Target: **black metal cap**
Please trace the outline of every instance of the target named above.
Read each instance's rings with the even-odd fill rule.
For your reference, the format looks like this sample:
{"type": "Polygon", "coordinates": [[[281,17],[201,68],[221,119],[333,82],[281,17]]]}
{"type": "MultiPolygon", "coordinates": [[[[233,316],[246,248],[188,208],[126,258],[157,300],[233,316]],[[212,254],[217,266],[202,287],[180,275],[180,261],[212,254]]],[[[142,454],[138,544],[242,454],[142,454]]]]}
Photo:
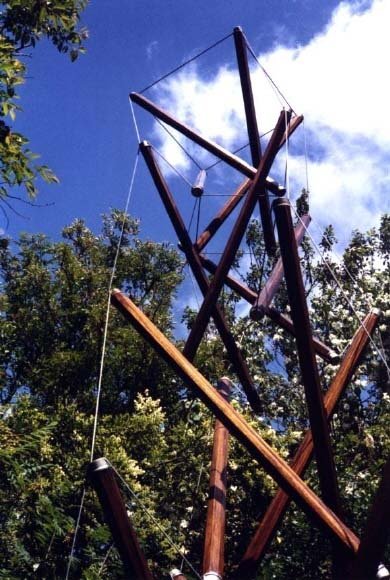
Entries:
{"type": "Polygon", "coordinates": [[[101,471],[111,469],[110,463],[108,461],[105,457],[100,458],[96,459],[89,464],[87,470],[87,475],[88,477],[99,471],[101,471]]]}

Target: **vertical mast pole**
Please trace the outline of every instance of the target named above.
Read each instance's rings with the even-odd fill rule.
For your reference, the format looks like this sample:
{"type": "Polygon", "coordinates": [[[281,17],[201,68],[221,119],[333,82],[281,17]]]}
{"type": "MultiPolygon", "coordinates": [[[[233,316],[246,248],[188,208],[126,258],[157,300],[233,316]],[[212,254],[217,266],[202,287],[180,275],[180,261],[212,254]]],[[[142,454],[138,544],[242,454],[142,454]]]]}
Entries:
{"type": "MultiPolygon", "coordinates": [[[[216,418],[214,429],[212,459],[210,472],[209,495],[204,546],[203,567],[204,578],[211,580],[213,573],[215,579],[222,578],[224,567],[224,542],[226,515],[225,511],[226,501],[226,492],[227,470],[229,438],[229,430],[216,418]]],[[[231,383],[229,379],[224,377],[219,380],[217,388],[221,395],[228,401],[231,389],[231,383]]]]}
{"type": "MultiPolygon", "coordinates": [[[[324,405],[318,370],[316,361],[308,310],[297,245],[295,240],[290,203],[286,198],[275,200],[273,204],[286,283],[292,318],[296,333],[296,341],[301,372],[313,440],[321,493],[326,505],[334,511],[337,515],[341,516],[341,505],[338,488],[336,470],[331,446],[329,430],[324,405]]],[[[340,550],[340,546],[333,543],[334,561],[334,573],[337,578],[343,575],[343,555],[340,550]]]]}
{"type": "Polygon", "coordinates": [[[99,498],[103,511],[124,566],[129,578],[135,578],[138,580],[153,580],[152,576],[132,525],[127,514],[127,510],[118,486],[113,470],[108,461],[104,458],[99,458],[89,464],[87,475],[99,498]]]}
{"type": "MultiPolygon", "coordinates": [[[[234,39],[238,66],[246,119],[252,161],[253,167],[258,167],[262,156],[255,106],[247,54],[247,48],[244,34],[240,27],[234,28],[234,39]]],[[[264,237],[265,247],[268,255],[273,255],[276,245],[273,229],[269,199],[266,189],[263,184],[259,191],[259,207],[264,237]]]]}

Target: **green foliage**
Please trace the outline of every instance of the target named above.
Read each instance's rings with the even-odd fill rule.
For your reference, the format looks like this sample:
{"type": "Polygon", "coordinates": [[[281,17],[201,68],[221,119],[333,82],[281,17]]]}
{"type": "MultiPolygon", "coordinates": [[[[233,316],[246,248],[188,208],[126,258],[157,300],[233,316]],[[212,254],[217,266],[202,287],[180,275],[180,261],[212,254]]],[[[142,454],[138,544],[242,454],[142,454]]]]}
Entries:
{"type": "MultiPolygon", "coordinates": [[[[141,239],[138,222],[115,209],[103,219],[102,233],[96,235],[79,219],[63,230],[63,240],[55,244],[42,235],[22,236],[16,244],[0,239],[0,270],[3,286],[0,301],[0,390],[2,418],[0,424],[0,543],[3,556],[0,578],[64,578],[89,458],[96,389],[103,335],[108,282],[122,225],[124,230],[114,285],[128,292],[161,329],[173,338],[172,302],[182,277],[182,261],[170,246],[141,239]]],[[[210,460],[214,419],[204,405],[195,399],[115,310],[111,312],[95,456],[106,456],[124,480],[120,483],[130,514],[155,577],[160,577],[182,561],[168,537],[184,552],[196,569],[201,570],[210,460]]],[[[258,323],[238,314],[241,305],[234,294],[226,290],[220,301],[251,371],[262,402],[262,416],[253,417],[213,324],[209,326],[195,363],[213,384],[219,376],[228,374],[234,382],[232,403],[286,461],[293,456],[308,425],[306,410],[294,340],[266,318],[258,323]]],[[[388,350],[390,337],[389,282],[389,217],[383,216],[379,230],[355,232],[339,263],[333,256],[335,237],[331,227],[326,228],[321,245],[325,261],[314,260],[310,243],[303,247],[301,255],[312,322],[317,335],[342,354],[358,326],[356,314],[362,319],[372,305],[383,310],[375,341],[388,350]],[[329,273],[328,265],[336,272],[340,287],[329,273]],[[355,314],[345,297],[354,302],[355,314]]],[[[332,420],[332,440],[347,524],[360,534],[390,448],[389,428],[390,394],[387,370],[376,350],[369,347],[332,420]]],[[[226,577],[230,577],[277,488],[271,477],[231,438],[228,473],[226,552],[226,577]]],[[[331,561],[328,541],[295,505],[291,505],[260,569],[258,578],[330,579],[331,561]]],[[[124,578],[121,564],[94,493],[88,486],[72,570],[72,578],[124,578]]],[[[247,233],[252,259],[246,278],[254,290],[268,276],[278,255],[266,260],[259,224],[255,220],[247,233]]],[[[318,360],[325,392],[338,368],[318,360]]],[[[319,494],[315,461],[304,476],[309,485],[319,494]]],[[[282,286],[276,301],[278,308],[288,313],[286,293],[282,286]]],[[[190,327],[196,313],[187,309],[185,320],[190,327]]],[[[187,578],[195,577],[186,566],[187,578]]]]}
{"type": "Polygon", "coordinates": [[[79,26],[80,14],[87,4],[87,0],[58,0],[54,1],[38,0],[11,0],[7,2],[1,2],[2,9],[0,13],[0,198],[14,198],[13,187],[22,186],[29,197],[34,198],[37,192],[36,182],[38,177],[49,183],[55,183],[59,180],[48,167],[36,163],[37,155],[31,152],[28,146],[29,140],[25,136],[13,131],[11,124],[19,110],[17,89],[19,85],[25,82],[27,68],[23,59],[25,55],[23,51],[34,46],[43,37],[48,38],[61,53],[69,53],[72,62],[85,50],[83,44],[88,32],[79,26]]]}
{"type": "MultiPolygon", "coordinates": [[[[181,276],[182,263],[176,252],[168,244],[156,244],[138,237],[138,222],[114,209],[110,215],[104,216],[101,236],[93,234],[80,219],[63,230],[63,241],[54,243],[42,235],[23,235],[15,245],[5,238],[0,243],[0,269],[3,286],[0,302],[1,312],[0,394],[3,418],[0,424],[0,456],[2,479],[0,486],[0,542],[4,549],[0,576],[33,577],[37,572],[41,578],[63,577],[67,562],[63,555],[69,553],[85,471],[89,456],[96,390],[103,336],[109,281],[117,243],[123,227],[121,250],[118,255],[114,285],[132,293],[134,299],[168,335],[171,328],[171,303],[181,276]]],[[[157,465],[168,451],[163,427],[167,420],[157,398],[160,392],[163,403],[171,408],[178,404],[179,396],[166,367],[116,312],[112,312],[108,342],[96,453],[108,457],[135,492],[140,494],[153,512],[156,493],[148,489],[151,481],[143,476],[157,465]]],[[[97,577],[100,562],[108,548],[110,540],[93,493],[89,490],[86,497],[86,514],[80,540],[83,547],[75,560],[75,570],[80,569],[85,577],[97,577]]],[[[114,555],[109,570],[121,568],[114,555]]],[[[152,542],[150,529],[146,528],[145,543],[152,542]]]]}

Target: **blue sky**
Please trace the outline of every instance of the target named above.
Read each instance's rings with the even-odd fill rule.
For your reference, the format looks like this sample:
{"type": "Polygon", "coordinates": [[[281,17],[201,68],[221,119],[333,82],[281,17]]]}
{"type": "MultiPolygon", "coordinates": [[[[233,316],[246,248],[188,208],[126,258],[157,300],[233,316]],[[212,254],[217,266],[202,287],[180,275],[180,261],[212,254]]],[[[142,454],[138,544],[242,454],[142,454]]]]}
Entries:
{"type": "MultiPolygon", "coordinates": [[[[345,2],[314,0],[246,1],[244,7],[241,1],[148,1],[101,0],[90,3],[81,20],[90,32],[86,54],[73,64],[45,43],[33,51],[26,84],[21,91],[21,104],[24,110],[17,119],[17,128],[30,138],[32,150],[41,154],[41,161],[54,169],[61,181],[60,186],[42,184],[38,202],[55,204],[45,208],[16,207],[29,220],[10,214],[8,234],[15,237],[20,231],[43,232],[57,238],[62,227],[77,217],[84,217],[89,226],[98,231],[101,214],[111,207],[124,207],[137,146],[128,100],[128,92],[141,89],[163,74],[241,25],[254,50],[298,112],[305,114],[313,217],[321,223],[335,222],[340,238],[347,236],[352,228],[376,225],[381,210],[389,210],[387,196],[390,129],[385,107],[389,101],[386,73],[388,5],[385,0],[369,2],[345,2]]],[[[228,126],[219,113],[226,107],[225,118],[233,119],[233,134],[228,144],[245,142],[246,137],[235,94],[230,89],[234,72],[234,42],[230,39],[180,74],[172,77],[147,96],[165,104],[176,114],[202,128],[216,124],[212,138],[226,144],[228,126]],[[217,107],[201,107],[207,94],[217,107]]],[[[142,160],[139,165],[130,211],[142,220],[144,235],[157,240],[174,239],[142,160]]],[[[194,172],[164,136],[157,132],[150,118],[138,111],[137,116],[142,137],[152,140],[191,181],[194,172]]],[[[293,198],[306,183],[302,146],[303,138],[301,133],[296,136],[298,148],[289,152],[290,189],[293,198]]],[[[264,95],[260,80],[256,96],[261,129],[270,128],[275,121],[274,114],[279,103],[264,95]]],[[[210,186],[213,192],[226,192],[226,178],[230,193],[232,176],[219,167],[210,186]]],[[[191,212],[193,199],[179,180],[172,180],[172,188],[181,195],[186,220],[191,212]]],[[[210,198],[204,202],[204,220],[222,201],[210,198]]],[[[283,174],[285,160],[281,159],[278,169],[283,174]]]]}

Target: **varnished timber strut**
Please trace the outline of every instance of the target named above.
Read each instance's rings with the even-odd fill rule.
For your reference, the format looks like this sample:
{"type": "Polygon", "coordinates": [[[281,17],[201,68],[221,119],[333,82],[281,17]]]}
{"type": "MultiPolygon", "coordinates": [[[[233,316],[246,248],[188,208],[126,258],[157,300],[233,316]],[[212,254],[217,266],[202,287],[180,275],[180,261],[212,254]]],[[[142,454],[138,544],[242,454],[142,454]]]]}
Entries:
{"type": "MultiPolygon", "coordinates": [[[[297,245],[295,241],[290,202],[286,199],[276,199],[273,204],[281,254],[289,302],[291,309],[291,316],[296,333],[296,342],[300,368],[305,395],[313,441],[322,498],[325,502],[336,514],[341,515],[341,505],[338,487],[336,471],[331,445],[329,429],[325,412],[319,374],[313,346],[312,335],[297,245]]],[[[343,573],[343,554],[339,551],[339,546],[334,544],[333,548],[334,556],[334,575],[339,578],[343,573]]]]}
{"type": "Polygon", "coordinates": [[[345,524],[304,482],[278,454],[262,438],[246,421],[210,384],[201,374],[167,338],[157,328],[130,299],[115,289],[111,295],[111,302],[116,307],[138,332],[181,378],[187,386],[193,391],[236,438],[276,481],[318,525],[327,530],[348,550],[353,553],[357,552],[359,545],[359,539],[345,524]]]}
{"type": "MultiPolygon", "coordinates": [[[[152,147],[145,141],[140,144],[140,149],[164,206],[171,221],[187,260],[202,293],[205,297],[209,288],[209,282],[204,272],[198,255],[193,246],[187,230],[170,191],[156,160],[152,147]]],[[[218,305],[214,305],[212,315],[217,329],[228,353],[229,359],[234,367],[249,403],[255,412],[261,412],[260,399],[252,380],[246,363],[225,320],[224,316],[218,305]]],[[[199,344],[190,346],[186,343],[183,354],[190,360],[194,359],[199,344]]]]}
{"type": "Polygon", "coordinates": [[[127,510],[119,489],[114,472],[109,463],[105,458],[100,458],[90,463],[88,468],[87,475],[98,496],[100,502],[114,541],[122,560],[125,571],[129,578],[139,580],[153,580],[152,576],[132,525],[127,514],[127,510]]]}
{"type": "MultiPolygon", "coordinates": [[[[264,314],[276,323],[282,328],[294,336],[296,335],[293,323],[292,323],[291,319],[274,308],[263,306],[264,314]]],[[[225,279],[226,285],[236,292],[239,295],[253,305],[257,298],[257,294],[252,290],[234,277],[228,276],[225,279]]],[[[336,364],[340,360],[340,356],[317,338],[313,336],[313,346],[317,354],[326,361],[332,364],[336,364]]],[[[213,274],[217,271],[217,266],[214,262],[200,254],[200,259],[203,267],[208,271],[213,274]]]]}
{"type": "MultiPolygon", "coordinates": [[[[243,198],[250,186],[252,181],[251,179],[247,179],[241,183],[241,184],[229,198],[217,214],[206,227],[204,231],[199,236],[195,244],[196,248],[200,251],[206,246],[243,198]]],[[[292,118],[288,126],[288,131],[285,132],[279,146],[279,150],[282,148],[286,141],[286,139],[290,137],[303,120],[303,115],[292,118]]]]}
{"type": "MultiPolygon", "coordinates": [[[[261,320],[265,314],[265,309],[269,307],[283,279],[284,275],[282,259],[279,257],[268,279],[264,285],[250,311],[250,317],[254,320],[261,320]]],[[[294,229],[294,237],[298,246],[302,243],[306,230],[311,220],[311,216],[307,214],[302,216],[296,227],[294,229]]]]}
{"type": "MultiPolygon", "coordinates": [[[[245,38],[241,28],[237,26],[234,30],[234,39],[244,107],[252,161],[253,167],[258,167],[262,156],[257,119],[247,55],[247,48],[245,38]]],[[[269,198],[265,186],[259,193],[259,206],[265,246],[268,255],[273,255],[276,245],[271,215],[269,198]]]]}
{"type": "Polygon", "coordinates": [[[227,275],[235,258],[257,200],[257,193],[264,183],[278,151],[278,147],[282,136],[285,130],[285,112],[282,111],[263,155],[256,175],[242,205],[241,210],[226,245],[216,272],[192,327],[187,340],[187,343],[191,349],[199,344],[203,336],[209,322],[213,307],[217,301],[227,275]]]}
{"type": "MultiPolygon", "coordinates": [[[[208,573],[217,573],[222,579],[224,568],[224,548],[226,513],[225,515],[226,501],[227,471],[229,440],[229,432],[220,420],[216,419],[214,428],[213,445],[210,473],[208,507],[207,512],[203,559],[203,567],[204,579],[208,573]]],[[[229,379],[224,377],[218,383],[217,388],[220,393],[228,402],[232,386],[229,379]]]]}
{"type": "MultiPolygon", "coordinates": [[[[256,169],[238,157],[214,142],[205,138],[189,127],[177,120],[171,115],[140,94],[134,92],[130,94],[130,99],[156,117],[181,133],[235,169],[242,173],[247,177],[253,179],[256,174],[256,169]]],[[[267,176],[265,186],[276,195],[284,195],[286,189],[267,176]]]]}
{"type": "MultiPolygon", "coordinates": [[[[346,352],[338,370],[324,397],[324,406],[328,421],[332,418],[339,401],[361,362],[364,352],[379,321],[380,313],[379,309],[373,309],[365,318],[362,325],[356,332],[346,352]]],[[[266,553],[289,506],[291,498],[280,488],[276,494],[263,517],[238,567],[236,578],[249,578],[255,576],[257,569],[266,553]]],[[[313,441],[310,429],[304,437],[290,464],[292,468],[299,476],[303,476],[313,456],[313,441]]]]}
{"type": "Polygon", "coordinates": [[[373,501],[362,536],[360,546],[356,558],[352,564],[350,580],[373,580],[378,577],[377,572],[385,550],[390,530],[390,460],[388,460],[385,466],[380,484],[373,501]]]}
{"type": "Polygon", "coordinates": [[[230,215],[247,192],[251,185],[252,180],[246,179],[233,193],[200,235],[194,245],[197,250],[201,251],[207,244],[230,215]]]}

